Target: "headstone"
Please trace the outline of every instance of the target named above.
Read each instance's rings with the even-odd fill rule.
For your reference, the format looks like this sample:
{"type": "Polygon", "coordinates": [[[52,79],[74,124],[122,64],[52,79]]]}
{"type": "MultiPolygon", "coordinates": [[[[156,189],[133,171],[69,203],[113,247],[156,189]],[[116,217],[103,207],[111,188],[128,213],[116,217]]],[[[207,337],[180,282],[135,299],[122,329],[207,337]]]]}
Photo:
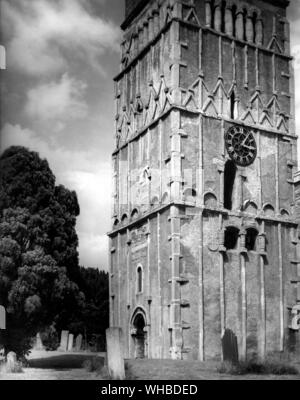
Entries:
{"type": "Polygon", "coordinates": [[[223,359],[225,361],[231,362],[233,364],[238,364],[239,361],[238,346],[237,336],[229,329],[226,329],[222,339],[223,359]]]}
{"type": "Polygon", "coordinates": [[[121,328],[111,328],[106,330],[107,352],[107,364],[110,378],[113,380],[125,380],[125,371],[123,351],[122,344],[122,333],[121,328]]]}
{"type": "Polygon", "coordinates": [[[35,350],[44,350],[44,348],[41,337],[40,333],[37,333],[36,338],[35,350]]]}
{"type": "Polygon", "coordinates": [[[72,351],[73,350],[74,336],[73,334],[69,334],[68,341],[68,351],[72,351]]]}
{"type": "Polygon", "coordinates": [[[75,346],[76,351],[80,351],[82,347],[82,344],[83,336],[80,334],[76,337],[75,346]]]}
{"type": "Polygon", "coordinates": [[[0,306],[0,330],[5,330],[6,328],[6,311],[4,307],[2,306],[0,306]]]}
{"type": "Polygon", "coordinates": [[[9,352],[7,356],[7,361],[6,366],[8,371],[14,371],[17,364],[17,358],[16,353],[12,352],[9,352]]]}
{"type": "Polygon", "coordinates": [[[59,350],[62,351],[66,352],[68,348],[68,341],[69,335],[69,331],[62,331],[61,334],[61,340],[59,350]]]}

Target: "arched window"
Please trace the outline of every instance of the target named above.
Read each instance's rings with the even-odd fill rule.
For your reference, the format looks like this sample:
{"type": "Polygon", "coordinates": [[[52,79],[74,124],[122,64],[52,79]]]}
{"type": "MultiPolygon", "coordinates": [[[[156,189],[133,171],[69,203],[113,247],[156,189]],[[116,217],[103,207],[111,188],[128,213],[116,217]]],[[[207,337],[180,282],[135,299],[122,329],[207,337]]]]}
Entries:
{"type": "Polygon", "coordinates": [[[256,12],[254,12],[253,15],[253,32],[254,36],[253,38],[253,42],[256,43],[256,27],[258,16],[256,12]]]}
{"type": "Polygon", "coordinates": [[[221,32],[224,33],[225,33],[225,20],[226,6],[226,2],[227,1],[223,0],[221,4],[221,32]]]}
{"type": "Polygon", "coordinates": [[[246,27],[247,23],[247,10],[245,7],[243,10],[243,22],[244,36],[243,40],[246,41],[247,41],[246,27]]]}
{"type": "Polygon", "coordinates": [[[224,176],[224,208],[228,210],[232,210],[232,201],[233,191],[236,175],[236,170],[237,170],[236,166],[232,160],[226,162],[224,176]]]}
{"type": "Polygon", "coordinates": [[[258,232],[255,228],[248,228],[246,232],[246,249],[249,251],[255,251],[256,249],[256,244],[257,240],[258,232]]]}
{"type": "Polygon", "coordinates": [[[137,293],[142,293],[143,291],[143,270],[142,266],[138,266],[137,271],[137,293]]]}
{"type": "Polygon", "coordinates": [[[239,235],[239,231],[237,228],[233,227],[227,227],[225,231],[225,236],[224,245],[227,250],[232,250],[237,249],[239,235]]]}
{"type": "Polygon", "coordinates": [[[237,7],[235,4],[232,6],[232,10],[233,24],[233,36],[236,37],[236,25],[237,11],[237,7]]]}

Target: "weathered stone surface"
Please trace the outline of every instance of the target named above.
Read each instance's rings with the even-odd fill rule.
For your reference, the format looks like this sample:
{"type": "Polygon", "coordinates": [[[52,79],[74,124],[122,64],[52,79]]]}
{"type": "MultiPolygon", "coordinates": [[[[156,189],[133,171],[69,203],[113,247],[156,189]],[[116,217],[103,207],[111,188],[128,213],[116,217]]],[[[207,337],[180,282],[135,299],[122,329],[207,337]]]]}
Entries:
{"type": "Polygon", "coordinates": [[[83,337],[80,333],[76,338],[75,344],[76,342],[75,347],[76,351],[80,351],[82,348],[82,343],[83,337]]]}
{"type": "Polygon", "coordinates": [[[70,331],[62,331],[61,334],[61,340],[59,350],[62,351],[66,352],[68,349],[69,332],[70,331]]]}
{"type": "Polygon", "coordinates": [[[125,380],[125,375],[124,354],[122,342],[122,332],[120,328],[111,328],[106,331],[107,349],[107,363],[110,377],[114,380],[125,380]]]}
{"type": "Polygon", "coordinates": [[[42,341],[41,334],[39,333],[37,333],[36,337],[35,346],[35,350],[44,350],[43,342],[42,341]]]}
{"type": "Polygon", "coordinates": [[[16,368],[18,364],[17,357],[16,353],[12,352],[9,352],[7,355],[6,367],[7,371],[14,371],[16,368]]]}
{"type": "Polygon", "coordinates": [[[0,306],[0,330],[2,330],[6,329],[6,311],[4,307],[2,306],[0,306]]]}
{"type": "Polygon", "coordinates": [[[73,334],[69,334],[68,341],[68,346],[67,350],[69,351],[73,351],[74,340],[74,336],[73,334]]]}
{"type": "MultiPolygon", "coordinates": [[[[297,282],[300,272],[300,251],[297,247],[296,217],[300,222],[300,177],[293,179],[297,167],[295,130],[292,109],[294,93],[291,83],[293,77],[289,55],[288,26],[284,24],[285,12],[284,2],[245,0],[237,18],[232,18],[230,4],[221,12],[214,12],[213,2],[196,0],[193,8],[188,2],[170,8],[164,0],[158,10],[156,1],[147,2],[147,12],[136,13],[125,28],[121,72],[116,78],[116,150],[113,156],[114,182],[113,230],[110,236],[111,262],[110,295],[110,325],[122,327],[124,355],[133,359],[137,352],[135,316],[138,310],[143,313],[147,335],[142,339],[146,354],[150,358],[220,359],[222,354],[221,338],[226,329],[232,330],[237,337],[240,357],[263,357],[267,352],[283,351],[292,308],[300,298],[300,286],[297,282]],[[258,154],[252,164],[246,167],[236,166],[235,176],[229,180],[229,154],[225,149],[225,132],[233,125],[246,127],[254,136],[258,154]],[[239,232],[234,248],[225,248],[225,231],[233,227],[239,232]],[[252,249],[247,249],[247,231],[250,227],[259,234],[252,249]],[[156,32],[164,27],[164,33],[151,42],[154,33],[147,18],[148,10],[153,16],[156,32]],[[142,268],[142,290],[137,291],[137,271],[142,268]]],[[[239,146],[247,146],[245,138],[239,146]]]]}

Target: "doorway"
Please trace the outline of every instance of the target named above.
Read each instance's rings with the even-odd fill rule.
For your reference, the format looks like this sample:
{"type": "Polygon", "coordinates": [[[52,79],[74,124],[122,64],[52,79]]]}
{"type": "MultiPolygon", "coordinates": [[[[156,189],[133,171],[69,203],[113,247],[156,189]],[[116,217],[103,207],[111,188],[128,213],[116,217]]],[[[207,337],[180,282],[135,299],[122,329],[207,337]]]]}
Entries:
{"type": "Polygon", "coordinates": [[[145,319],[143,315],[139,313],[140,314],[137,314],[133,321],[134,335],[133,334],[135,353],[135,359],[142,359],[147,358],[147,354],[146,350],[147,346],[147,334],[145,328],[146,328],[146,324],[145,319]]]}

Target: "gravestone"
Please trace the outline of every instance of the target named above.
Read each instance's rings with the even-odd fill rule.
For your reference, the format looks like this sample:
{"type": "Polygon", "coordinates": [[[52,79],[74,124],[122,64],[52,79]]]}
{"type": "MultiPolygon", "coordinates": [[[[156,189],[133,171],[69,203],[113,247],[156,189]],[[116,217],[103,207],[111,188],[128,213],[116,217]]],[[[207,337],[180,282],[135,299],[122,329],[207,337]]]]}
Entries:
{"type": "Polygon", "coordinates": [[[7,360],[6,367],[8,371],[14,371],[16,366],[17,366],[18,362],[17,361],[17,357],[16,353],[12,352],[9,352],[7,356],[7,360]]]}
{"type": "Polygon", "coordinates": [[[74,336],[73,334],[69,334],[68,341],[68,351],[72,351],[73,350],[74,336]]]}
{"type": "Polygon", "coordinates": [[[66,352],[68,348],[68,341],[69,335],[69,331],[62,331],[61,334],[61,340],[60,344],[59,351],[63,351],[66,352]]]}
{"type": "Polygon", "coordinates": [[[110,378],[113,380],[125,380],[125,369],[123,352],[122,341],[122,333],[121,328],[111,328],[106,330],[107,352],[107,364],[110,378]]]}
{"type": "Polygon", "coordinates": [[[80,351],[82,347],[82,344],[83,336],[80,334],[76,337],[75,346],[76,351],[80,351]]]}
{"type": "Polygon", "coordinates": [[[45,349],[43,345],[40,333],[37,333],[36,337],[35,350],[40,350],[40,351],[45,349]]]}
{"type": "Polygon", "coordinates": [[[5,330],[6,328],[6,311],[4,307],[2,306],[0,306],[0,330],[5,330]]]}
{"type": "Polygon", "coordinates": [[[237,336],[229,329],[226,329],[222,339],[223,359],[225,361],[231,362],[233,364],[238,364],[239,361],[238,346],[237,336]]]}

